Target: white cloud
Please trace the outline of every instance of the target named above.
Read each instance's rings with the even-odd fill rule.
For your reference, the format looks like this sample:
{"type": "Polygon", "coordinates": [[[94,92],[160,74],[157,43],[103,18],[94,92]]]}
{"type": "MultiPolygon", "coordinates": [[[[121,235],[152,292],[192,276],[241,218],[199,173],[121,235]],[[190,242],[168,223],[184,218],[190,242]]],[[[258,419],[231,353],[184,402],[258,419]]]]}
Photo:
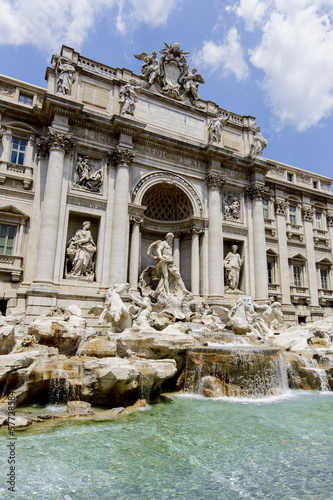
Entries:
{"type": "Polygon", "coordinates": [[[257,25],[261,23],[265,16],[265,14],[271,2],[270,0],[266,1],[258,0],[240,0],[239,4],[232,7],[230,5],[225,9],[229,12],[234,11],[238,16],[243,18],[245,22],[245,27],[249,30],[253,30],[255,25],[257,25]]]}
{"type": "Polygon", "coordinates": [[[74,0],[70,1],[66,0],[0,0],[0,44],[9,44],[20,45],[26,43],[30,43],[40,48],[51,50],[57,49],[64,43],[71,45],[78,49],[88,35],[90,30],[94,29],[97,15],[103,12],[104,17],[108,16],[119,32],[126,33],[142,23],[155,27],[165,23],[175,5],[175,0],[74,0]]]}
{"type": "MultiPolygon", "coordinates": [[[[260,31],[261,41],[256,47],[249,51],[250,61],[254,66],[264,71],[265,75],[263,84],[269,103],[279,120],[281,125],[291,124],[301,131],[313,126],[332,113],[333,109],[333,27],[332,23],[333,15],[333,0],[266,0],[266,10],[257,15],[245,7],[245,1],[241,0],[238,6],[234,11],[244,22],[247,28],[256,26],[260,31]]],[[[248,0],[255,6],[262,4],[261,0],[248,0]]]]}
{"type": "Polygon", "coordinates": [[[205,41],[202,48],[194,57],[197,62],[204,67],[211,67],[213,71],[217,70],[218,68],[222,68],[223,74],[226,75],[232,73],[236,76],[237,80],[241,80],[246,79],[249,74],[249,70],[244,58],[243,49],[240,42],[239,35],[236,28],[231,28],[227,35],[225,43],[220,45],[215,44],[213,41],[205,41]]]}

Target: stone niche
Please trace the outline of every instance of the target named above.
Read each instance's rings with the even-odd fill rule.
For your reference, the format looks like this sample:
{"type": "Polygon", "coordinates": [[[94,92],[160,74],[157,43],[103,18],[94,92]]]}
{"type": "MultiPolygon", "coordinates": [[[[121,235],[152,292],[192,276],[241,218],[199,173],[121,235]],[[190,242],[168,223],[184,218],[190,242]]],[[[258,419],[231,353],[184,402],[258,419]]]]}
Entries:
{"type": "MultiPolygon", "coordinates": [[[[237,253],[239,253],[243,261],[242,265],[241,266],[239,277],[239,287],[238,285],[239,290],[243,291],[244,292],[245,281],[245,277],[244,266],[246,265],[246,261],[244,261],[244,242],[242,241],[238,241],[234,239],[230,240],[228,239],[224,239],[223,246],[223,259],[225,259],[229,252],[232,252],[232,248],[233,244],[238,246],[237,253]]],[[[226,277],[224,272],[224,283],[226,287],[226,277]]]]}
{"type": "Polygon", "coordinates": [[[100,219],[98,217],[87,214],[78,213],[74,212],[70,212],[69,216],[66,243],[64,269],[64,278],[73,280],[96,281],[95,268],[96,270],[96,260],[98,251],[97,247],[100,219]],[[91,261],[89,267],[88,272],[80,275],[72,275],[73,267],[73,262],[68,253],[69,243],[72,238],[78,235],[77,231],[81,231],[85,222],[89,222],[91,226],[87,229],[90,231],[93,242],[91,242],[90,250],[94,246],[96,247],[96,251],[92,253],[91,261]]]}

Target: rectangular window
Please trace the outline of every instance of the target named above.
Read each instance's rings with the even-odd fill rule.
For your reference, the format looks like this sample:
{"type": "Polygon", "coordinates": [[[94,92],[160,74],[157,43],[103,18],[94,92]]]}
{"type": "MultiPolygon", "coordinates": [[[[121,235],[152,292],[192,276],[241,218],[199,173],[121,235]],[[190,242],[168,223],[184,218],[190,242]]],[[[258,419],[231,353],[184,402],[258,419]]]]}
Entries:
{"type": "Polygon", "coordinates": [[[268,218],[269,216],[268,204],[268,200],[263,200],[263,214],[264,218],[268,218]]]}
{"type": "Polygon", "coordinates": [[[321,223],[322,217],[320,212],[316,212],[315,217],[315,225],[316,229],[321,229],[321,223]]]}
{"type": "Polygon", "coordinates": [[[289,206],[289,219],[290,223],[296,225],[297,223],[296,210],[296,206],[289,206]]]}
{"type": "Polygon", "coordinates": [[[294,285],[297,286],[302,286],[302,267],[300,266],[295,266],[294,264],[293,269],[294,285]]]}
{"type": "Polygon", "coordinates": [[[313,189],[318,189],[318,182],[317,181],[313,181],[313,189]]]}
{"type": "Polygon", "coordinates": [[[287,173],[287,179],[289,182],[293,182],[293,174],[289,173],[287,173]]]}
{"type": "Polygon", "coordinates": [[[274,282],[273,279],[273,262],[267,262],[268,281],[268,284],[272,284],[274,282]]]}
{"type": "Polygon", "coordinates": [[[27,140],[20,139],[13,137],[12,141],[11,162],[20,165],[24,165],[24,161],[27,144],[27,140]]]}
{"type": "Polygon", "coordinates": [[[320,270],[321,284],[321,288],[327,290],[329,289],[328,282],[328,270],[326,269],[322,269],[320,270]]]}
{"type": "Polygon", "coordinates": [[[15,226],[0,224],[0,254],[5,255],[12,255],[14,254],[15,246],[15,239],[17,230],[17,226],[15,226]]]}
{"type": "Polygon", "coordinates": [[[21,93],[20,92],[19,98],[19,102],[27,105],[32,106],[33,102],[33,98],[32,96],[21,93]]]}

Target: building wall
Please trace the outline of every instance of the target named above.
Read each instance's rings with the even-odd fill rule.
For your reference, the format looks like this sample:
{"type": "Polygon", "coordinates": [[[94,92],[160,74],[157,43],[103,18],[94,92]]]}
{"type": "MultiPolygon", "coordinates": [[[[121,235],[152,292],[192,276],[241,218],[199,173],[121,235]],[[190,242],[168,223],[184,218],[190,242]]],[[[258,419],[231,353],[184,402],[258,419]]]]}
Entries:
{"type": "Polygon", "coordinates": [[[72,61],[76,76],[68,94],[59,93],[57,85],[57,65],[55,57],[46,72],[47,90],[5,77],[0,82],[1,119],[0,180],[0,222],[6,241],[10,241],[8,226],[16,227],[15,246],[0,255],[1,307],[24,305],[30,318],[46,311],[52,306],[76,302],[86,314],[96,302],[102,303],[107,288],[117,281],[129,281],[134,289],[143,269],[152,263],[147,254],[148,246],[171,230],[175,235],[175,257],[187,287],[213,304],[231,303],[235,296],[224,291],[223,260],[235,243],[243,259],[239,289],[259,301],[270,299],[281,301],[286,320],[295,321],[299,318],[315,319],[332,312],[333,298],[333,199],[328,178],[258,156],[254,158],[249,155],[253,137],[254,118],[231,114],[218,143],[210,140],[208,124],[217,113],[227,113],[214,103],[202,101],[198,107],[187,101],[180,102],[144,88],[140,91],[133,115],[121,113],[120,89],[133,78],[141,79],[128,70],[111,68],[87,59],[67,47],[62,47],[62,55],[72,61]],[[142,200],[149,189],[159,189],[165,185],[181,191],[192,212],[179,219],[153,220],[146,216],[142,200]],[[93,274],[89,279],[70,276],[68,243],[85,221],[91,222],[91,233],[97,249],[93,259],[93,274]],[[79,182],[78,165],[86,156],[92,173],[101,172],[103,185],[96,191],[79,182]],[[13,157],[13,149],[25,146],[24,161],[13,157]],[[115,155],[118,147],[123,157],[115,155]],[[22,96],[31,98],[22,103],[22,96]]]}

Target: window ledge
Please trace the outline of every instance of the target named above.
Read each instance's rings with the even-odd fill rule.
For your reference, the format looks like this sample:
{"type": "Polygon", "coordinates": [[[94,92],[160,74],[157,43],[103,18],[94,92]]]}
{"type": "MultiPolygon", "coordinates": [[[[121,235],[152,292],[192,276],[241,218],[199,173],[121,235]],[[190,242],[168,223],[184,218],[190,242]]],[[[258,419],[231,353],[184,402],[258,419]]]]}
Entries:
{"type": "Polygon", "coordinates": [[[7,178],[18,180],[23,182],[24,189],[29,189],[32,187],[33,177],[33,168],[29,166],[23,165],[14,164],[10,162],[0,162],[0,183],[4,183],[7,178]]]}
{"type": "Polygon", "coordinates": [[[23,257],[11,255],[6,255],[0,254],[0,273],[7,273],[11,274],[12,281],[19,281],[23,273],[23,257]]]}

